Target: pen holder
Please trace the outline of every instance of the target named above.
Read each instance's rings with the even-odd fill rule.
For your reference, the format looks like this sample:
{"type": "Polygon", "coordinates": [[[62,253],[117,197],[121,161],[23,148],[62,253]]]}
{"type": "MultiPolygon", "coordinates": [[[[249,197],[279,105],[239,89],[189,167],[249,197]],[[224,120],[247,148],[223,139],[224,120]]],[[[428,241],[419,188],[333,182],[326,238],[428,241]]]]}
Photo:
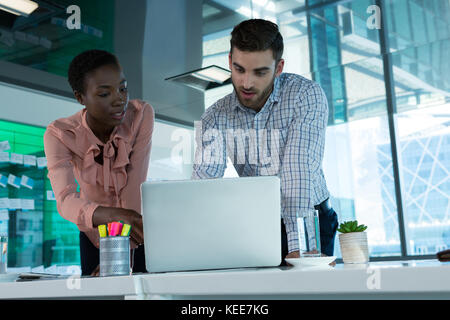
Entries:
{"type": "Polygon", "coordinates": [[[129,237],[119,236],[112,237],[100,237],[100,276],[111,276],[128,275],[131,273],[130,264],[130,242],[129,237]]]}

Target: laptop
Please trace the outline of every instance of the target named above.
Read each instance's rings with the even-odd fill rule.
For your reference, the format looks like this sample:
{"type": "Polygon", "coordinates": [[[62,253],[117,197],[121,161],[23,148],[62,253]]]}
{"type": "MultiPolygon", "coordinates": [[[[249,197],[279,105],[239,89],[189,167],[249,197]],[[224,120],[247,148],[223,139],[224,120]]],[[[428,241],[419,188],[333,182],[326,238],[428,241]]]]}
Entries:
{"type": "Polygon", "coordinates": [[[174,181],[146,182],[141,185],[144,243],[147,272],[186,271],[254,267],[265,267],[278,266],[281,262],[281,225],[280,182],[278,177],[273,176],[257,177],[174,181]]]}

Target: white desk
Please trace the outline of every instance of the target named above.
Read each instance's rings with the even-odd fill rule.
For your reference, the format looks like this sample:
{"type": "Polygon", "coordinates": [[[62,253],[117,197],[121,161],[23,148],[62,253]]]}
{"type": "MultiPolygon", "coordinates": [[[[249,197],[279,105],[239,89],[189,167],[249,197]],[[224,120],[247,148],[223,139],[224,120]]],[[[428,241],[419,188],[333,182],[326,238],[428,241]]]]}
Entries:
{"type": "Polygon", "coordinates": [[[366,265],[345,265],[341,264],[325,269],[315,268],[301,269],[285,267],[279,268],[244,269],[148,274],[121,277],[65,279],[25,282],[0,283],[0,299],[17,298],[45,299],[50,298],[65,298],[74,299],[78,298],[147,299],[450,299],[450,263],[441,263],[435,260],[425,261],[385,262],[373,262],[366,265]]]}

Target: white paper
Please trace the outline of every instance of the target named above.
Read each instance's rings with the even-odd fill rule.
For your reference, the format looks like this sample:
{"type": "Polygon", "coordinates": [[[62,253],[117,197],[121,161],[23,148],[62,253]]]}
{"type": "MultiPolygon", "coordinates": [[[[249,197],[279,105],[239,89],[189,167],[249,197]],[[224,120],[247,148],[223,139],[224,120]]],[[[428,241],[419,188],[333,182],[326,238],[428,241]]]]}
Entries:
{"type": "Polygon", "coordinates": [[[10,162],[14,164],[23,164],[24,158],[23,159],[23,154],[11,153],[10,162]]]}
{"type": "Polygon", "coordinates": [[[1,141],[0,144],[0,151],[5,151],[10,150],[10,146],[9,141],[1,141]]]}
{"type": "Polygon", "coordinates": [[[25,166],[36,166],[36,156],[32,155],[24,155],[23,162],[25,166]]]}
{"type": "Polygon", "coordinates": [[[11,199],[10,197],[9,202],[9,209],[12,210],[22,209],[22,206],[21,199],[11,199]]]}
{"type": "Polygon", "coordinates": [[[21,203],[21,209],[26,210],[34,210],[35,208],[34,200],[32,199],[20,199],[21,203]]]}
{"type": "Polygon", "coordinates": [[[56,200],[55,196],[53,191],[49,190],[47,190],[47,200],[56,200]]]}
{"type": "Polygon", "coordinates": [[[36,273],[45,273],[45,270],[43,265],[42,265],[35,267],[31,269],[31,272],[36,273]]]}
{"type": "Polygon", "coordinates": [[[0,220],[5,221],[5,220],[9,220],[9,214],[7,209],[1,209],[0,212],[0,220]]]}
{"type": "Polygon", "coordinates": [[[9,209],[9,198],[0,198],[0,208],[3,209],[9,209]]]}
{"type": "Polygon", "coordinates": [[[9,174],[8,179],[8,184],[9,184],[15,187],[16,188],[20,188],[20,179],[12,174],[9,174]]]}
{"type": "Polygon", "coordinates": [[[9,152],[0,152],[0,162],[9,162],[10,160],[9,152]]]}
{"type": "Polygon", "coordinates": [[[7,187],[8,179],[9,178],[5,176],[0,174],[0,186],[5,187],[7,187]]]}
{"type": "Polygon", "coordinates": [[[37,160],[37,164],[38,168],[43,168],[47,167],[47,159],[44,157],[38,157],[37,160]]]}
{"type": "Polygon", "coordinates": [[[32,190],[34,185],[34,180],[24,175],[23,175],[21,179],[20,185],[32,190]]]}

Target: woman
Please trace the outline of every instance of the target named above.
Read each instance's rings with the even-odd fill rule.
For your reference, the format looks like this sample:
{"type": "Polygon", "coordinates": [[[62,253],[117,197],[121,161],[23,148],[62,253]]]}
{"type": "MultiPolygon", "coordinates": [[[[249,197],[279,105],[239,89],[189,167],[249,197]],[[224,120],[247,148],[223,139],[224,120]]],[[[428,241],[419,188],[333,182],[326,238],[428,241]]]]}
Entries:
{"type": "Polygon", "coordinates": [[[130,246],[134,251],[133,272],[145,272],[145,263],[141,209],[140,186],[146,179],[148,169],[154,121],[154,110],[149,104],[139,100],[129,100],[127,82],[116,56],[101,50],[89,50],[75,57],[69,66],[68,79],[77,100],[85,108],[70,117],[56,120],[49,125],[44,136],[44,146],[48,164],[48,175],[56,198],[58,211],[62,217],[76,224],[80,231],[80,251],[82,275],[99,275],[99,237],[97,226],[115,221],[121,221],[131,225],[130,246]]]}

